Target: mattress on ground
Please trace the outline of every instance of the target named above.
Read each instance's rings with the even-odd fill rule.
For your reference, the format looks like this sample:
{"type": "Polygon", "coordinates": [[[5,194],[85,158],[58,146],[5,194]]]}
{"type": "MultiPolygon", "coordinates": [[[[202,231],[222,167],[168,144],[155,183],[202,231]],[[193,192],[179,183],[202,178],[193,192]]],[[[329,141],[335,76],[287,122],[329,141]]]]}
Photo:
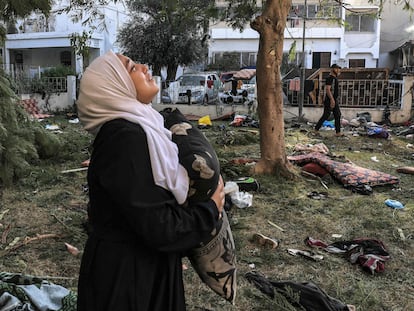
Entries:
{"type": "Polygon", "coordinates": [[[353,187],[361,185],[366,185],[373,186],[395,184],[399,183],[399,178],[389,174],[366,168],[360,167],[350,163],[345,163],[333,160],[329,157],[323,154],[316,152],[293,156],[288,156],[288,160],[297,165],[302,166],[308,163],[316,163],[327,170],[331,175],[345,186],[353,187]]]}

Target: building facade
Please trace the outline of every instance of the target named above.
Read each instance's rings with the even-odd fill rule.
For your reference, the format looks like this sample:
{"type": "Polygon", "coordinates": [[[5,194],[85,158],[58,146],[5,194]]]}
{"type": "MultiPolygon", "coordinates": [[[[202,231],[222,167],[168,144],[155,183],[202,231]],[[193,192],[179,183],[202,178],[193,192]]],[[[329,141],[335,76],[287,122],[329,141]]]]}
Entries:
{"type": "MultiPolygon", "coordinates": [[[[393,4],[385,3],[381,20],[374,17],[380,8],[366,0],[349,0],[342,8],[333,0],[330,5],[321,5],[316,0],[304,0],[300,2],[294,0],[285,31],[284,50],[286,56],[294,43],[296,47],[295,65],[309,69],[326,68],[335,62],[343,67],[361,67],[365,68],[409,66],[414,66],[410,43],[413,39],[412,22],[402,8],[395,8],[393,4]]],[[[111,49],[117,52],[116,37],[118,30],[128,20],[128,12],[122,1],[98,8],[103,17],[102,26],[92,32],[92,36],[87,42],[90,52],[88,58],[84,59],[75,53],[70,38],[75,33],[80,35],[85,31],[90,30],[89,26],[82,25],[81,21],[75,22],[66,14],[58,14],[59,10],[68,6],[70,0],[55,0],[51,14],[47,17],[40,13],[35,12],[18,22],[13,29],[9,27],[5,44],[0,51],[5,69],[16,76],[20,72],[28,72],[31,77],[38,75],[42,70],[59,65],[71,66],[77,74],[81,74],[85,66],[93,59],[111,49]]],[[[210,37],[207,63],[214,64],[226,58],[231,59],[237,69],[249,66],[255,66],[257,57],[259,34],[248,26],[242,31],[230,29],[223,21],[210,24],[210,37]]],[[[225,5],[224,1],[217,1],[218,5],[225,5]]]]}
{"type": "MultiPolygon", "coordinates": [[[[294,42],[296,46],[296,65],[302,65],[308,69],[324,67],[329,67],[333,62],[345,67],[357,67],[374,68],[378,66],[380,40],[380,29],[381,21],[375,17],[379,7],[366,1],[350,0],[342,8],[336,1],[329,4],[320,5],[318,1],[307,0],[299,2],[294,0],[288,19],[284,35],[284,53],[288,54],[294,42]]],[[[259,34],[248,26],[242,31],[231,29],[223,23],[217,23],[210,26],[210,38],[209,62],[213,64],[230,54],[239,58],[239,67],[254,66],[256,61],[259,39],[259,34]]]]}
{"type": "MultiPolygon", "coordinates": [[[[34,12],[29,16],[18,21],[14,27],[9,27],[4,46],[2,52],[4,69],[14,76],[23,75],[33,77],[40,74],[43,70],[60,65],[69,66],[78,74],[82,73],[84,67],[91,60],[111,49],[117,51],[116,40],[117,31],[127,18],[126,7],[119,1],[97,9],[104,18],[94,24],[96,28],[91,34],[91,38],[86,43],[89,49],[89,56],[85,59],[75,54],[71,39],[74,34],[80,35],[91,30],[91,26],[82,24],[86,17],[78,21],[73,20],[71,14],[59,14],[59,11],[70,5],[68,0],[55,0],[49,17],[39,12],[34,12]]],[[[72,14],[80,16],[78,11],[72,14]]]]}
{"type": "Polygon", "coordinates": [[[402,74],[414,74],[414,26],[412,13],[403,9],[404,2],[388,2],[384,2],[384,8],[382,14],[382,24],[380,44],[380,59],[379,66],[388,68],[398,76],[402,74]]]}

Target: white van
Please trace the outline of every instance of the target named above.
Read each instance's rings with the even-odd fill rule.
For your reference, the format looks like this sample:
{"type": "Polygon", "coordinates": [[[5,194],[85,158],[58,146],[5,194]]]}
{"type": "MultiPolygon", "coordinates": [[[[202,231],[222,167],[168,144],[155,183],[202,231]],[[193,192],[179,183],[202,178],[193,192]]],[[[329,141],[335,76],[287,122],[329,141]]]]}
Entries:
{"type": "Polygon", "coordinates": [[[177,79],[176,82],[171,85],[175,90],[169,90],[169,93],[175,93],[179,96],[171,96],[177,101],[174,103],[197,104],[215,104],[218,99],[219,90],[221,83],[217,74],[208,72],[203,72],[201,73],[194,73],[184,74],[177,79]]]}

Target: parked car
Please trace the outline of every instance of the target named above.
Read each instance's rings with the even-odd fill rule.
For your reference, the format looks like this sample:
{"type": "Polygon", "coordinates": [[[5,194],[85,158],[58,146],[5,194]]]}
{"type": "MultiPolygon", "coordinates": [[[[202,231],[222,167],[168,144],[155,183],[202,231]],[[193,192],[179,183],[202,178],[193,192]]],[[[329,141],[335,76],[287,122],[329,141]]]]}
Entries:
{"type": "Polygon", "coordinates": [[[209,72],[198,73],[184,74],[177,79],[174,83],[170,84],[169,91],[170,97],[174,103],[201,104],[207,105],[208,104],[214,103],[218,100],[218,96],[221,83],[217,74],[209,72]]]}
{"type": "Polygon", "coordinates": [[[255,87],[254,87],[247,90],[245,89],[238,89],[236,95],[230,91],[228,91],[220,92],[219,96],[220,102],[227,104],[244,104],[244,103],[256,100],[255,87]]]}

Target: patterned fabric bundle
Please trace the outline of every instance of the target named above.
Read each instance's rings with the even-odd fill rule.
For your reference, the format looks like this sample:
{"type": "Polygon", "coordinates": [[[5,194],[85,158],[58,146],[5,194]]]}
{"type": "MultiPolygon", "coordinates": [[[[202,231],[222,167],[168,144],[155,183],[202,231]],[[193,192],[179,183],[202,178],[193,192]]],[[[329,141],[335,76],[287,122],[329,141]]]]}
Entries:
{"type": "Polygon", "coordinates": [[[288,160],[295,164],[302,166],[308,163],[316,163],[329,172],[333,177],[339,181],[346,187],[356,187],[362,185],[376,186],[380,185],[395,184],[399,183],[399,178],[395,176],[385,173],[357,166],[353,164],[336,161],[325,155],[317,152],[314,152],[295,156],[288,156],[288,160]]]}

